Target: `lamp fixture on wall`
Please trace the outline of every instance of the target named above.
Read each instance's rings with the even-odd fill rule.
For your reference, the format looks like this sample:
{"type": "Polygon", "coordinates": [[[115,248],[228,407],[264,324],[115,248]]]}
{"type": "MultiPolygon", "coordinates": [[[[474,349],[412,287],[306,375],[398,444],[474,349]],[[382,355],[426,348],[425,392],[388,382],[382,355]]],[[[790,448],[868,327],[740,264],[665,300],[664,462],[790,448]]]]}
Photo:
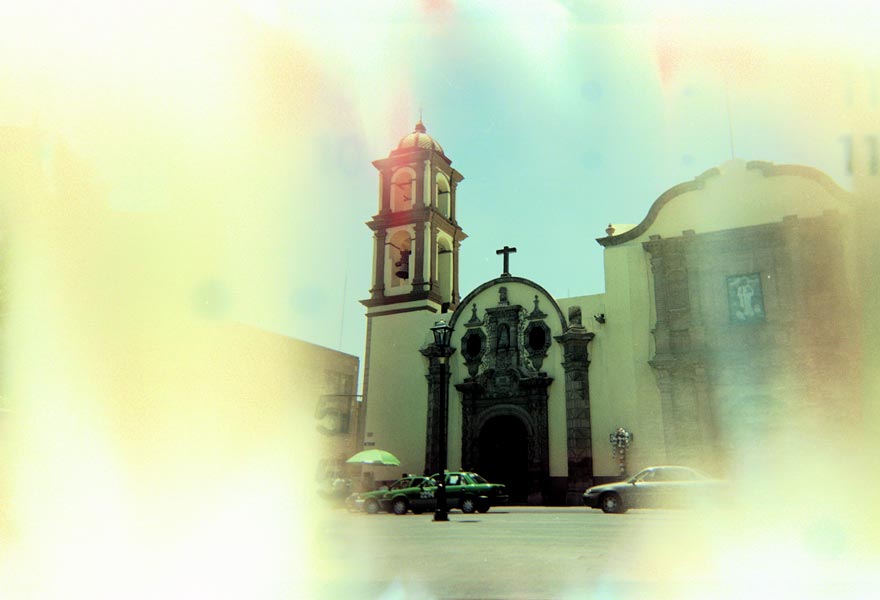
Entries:
{"type": "Polygon", "coordinates": [[[593,316],[594,320],[600,324],[605,324],[606,322],[605,314],[603,313],[599,314],[593,316]]]}

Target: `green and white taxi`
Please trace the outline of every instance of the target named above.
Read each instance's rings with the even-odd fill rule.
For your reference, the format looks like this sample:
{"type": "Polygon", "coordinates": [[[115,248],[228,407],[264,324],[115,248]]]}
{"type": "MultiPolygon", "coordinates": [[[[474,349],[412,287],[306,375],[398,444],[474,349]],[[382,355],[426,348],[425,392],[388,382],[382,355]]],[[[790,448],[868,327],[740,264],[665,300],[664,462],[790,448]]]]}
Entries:
{"type": "MultiPolygon", "coordinates": [[[[476,511],[483,513],[489,511],[492,506],[507,504],[508,497],[505,486],[501,484],[490,483],[478,474],[471,472],[446,472],[445,480],[446,482],[447,510],[458,509],[465,513],[472,513],[476,511]]],[[[438,487],[439,474],[435,474],[420,483],[404,488],[400,488],[387,491],[379,502],[382,508],[401,516],[409,511],[418,514],[436,509],[436,495],[438,487]]]]}
{"type": "Polygon", "coordinates": [[[374,514],[382,510],[389,511],[390,502],[383,502],[385,495],[395,491],[419,486],[429,479],[423,476],[409,476],[399,479],[386,488],[367,492],[353,494],[349,496],[346,502],[350,510],[359,511],[364,511],[370,514],[374,514]]]}

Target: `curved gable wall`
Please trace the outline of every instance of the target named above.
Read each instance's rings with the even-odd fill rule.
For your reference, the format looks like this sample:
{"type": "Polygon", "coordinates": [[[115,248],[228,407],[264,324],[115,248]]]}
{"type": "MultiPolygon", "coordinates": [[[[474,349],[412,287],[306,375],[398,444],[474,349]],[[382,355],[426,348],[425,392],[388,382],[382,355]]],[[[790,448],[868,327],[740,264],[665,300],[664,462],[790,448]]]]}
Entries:
{"type": "Polygon", "coordinates": [[[775,165],[765,162],[730,161],[718,168],[709,170],[694,180],[677,185],[660,196],[654,203],[643,221],[636,227],[620,235],[597,239],[602,246],[609,247],[645,241],[652,235],[659,235],[664,238],[680,236],[686,230],[702,233],[725,230],[781,221],[784,216],[795,215],[804,218],[818,216],[829,210],[847,213],[851,205],[851,194],[842,189],[825,174],[812,168],[793,165],[775,165]]]}

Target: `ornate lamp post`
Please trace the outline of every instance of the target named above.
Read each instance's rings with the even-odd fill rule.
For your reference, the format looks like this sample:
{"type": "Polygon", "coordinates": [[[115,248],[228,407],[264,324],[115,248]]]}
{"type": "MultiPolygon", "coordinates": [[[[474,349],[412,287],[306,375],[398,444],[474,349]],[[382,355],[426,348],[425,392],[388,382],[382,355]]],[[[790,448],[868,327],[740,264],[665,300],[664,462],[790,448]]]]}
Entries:
{"type": "Polygon", "coordinates": [[[437,491],[436,499],[437,503],[433,521],[448,521],[448,516],[446,504],[445,474],[447,459],[447,434],[448,412],[448,366],[447,361],[452,329],[444,320],[435,323],[431,330],[434,336],[435,345],[440,353],[438,359],[440,366],[440,392],[438,400],[441,407],[439,412],[441,417],[438,424],[439,448],[439,475],[440,479],[437,491]]]}
{"type": "Polygon", "coordinates": [[[622,427],[619,427],[615,432],[610,434],[610,440],[613,450],[613,456],[617,456],[621,476],[626,475],[626,450],[631,445],[634,435],[622,427]]]}

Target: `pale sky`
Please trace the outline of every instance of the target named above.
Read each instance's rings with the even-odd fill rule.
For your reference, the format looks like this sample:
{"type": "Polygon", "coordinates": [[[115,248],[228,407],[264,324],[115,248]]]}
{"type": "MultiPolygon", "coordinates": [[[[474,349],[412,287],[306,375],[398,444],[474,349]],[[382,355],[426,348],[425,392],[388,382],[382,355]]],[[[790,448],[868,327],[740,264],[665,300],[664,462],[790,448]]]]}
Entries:
{"type": "Polygon", "coordinates": [[[231,2],[88,2],[69,5],[43,0],[2,9],[9,30],[0,41],[0,51],[11,57],[0,72],[0,124],[32,126],[53,132],[83,158],[114,211],[178,214],[193,227],[193,247],[216,258],[194,280],[194,294],[214,294],[223,306],[218,314],[362,356],[366,321],[360,300],[369,296],[372,243],[366,223],[377,210],[377,173],[370,161],[387,156],[423,113],[424,124],[466,179],[458,188],[458,220],[469,237],[461,246],[461,295],[501,272],[495,248],[516,246],[511,272],[534,280],[558,297],[602,293],[604,286],[601,248],[595,242],[609,223],[639,223],[662,192],[732,158],[806,164],[826,172],[846,189],[852,186],[844,165],[847,139],[863,148],[879,130],[880,67],[874,2],[834,4],[786,1],[694,2],[455,1],[441,0],[314,3],[306,0],[239,0],[231,2]]]}
{"type": "Polygon", "coordinates": [[[327,236],[318,271],[298,282],[293,292],[291,332],[325,345],[337,346],[343,287],[345,300],[341,350],[363,354],[364,311],[356,301],[368,297],[372,233],[363,225],[376,211],[376,172],[369,161],[385,156],[412,127],[422,109],[426,126],[466,178],[458,189],[458,221],[469,237],[461,246],[461,296],[502,270],[494,251],[506,244],[519,249],[511,259],[512,273],[533,279],[559,298],[604,292],[602,252],[595,240],[609,223],[639,223],[662,192],[732,158],[803,164],[823,170],[845,188],[852,187],[845,165],[845,136],[870,134],[880,107],[877,43],[870,32],[879,10],[856,4],[829,9],[803,2],[738,2],[735,9],[707,9],[699,2],[573,3],[569,2],[469,3],[437,2],[381,3],[382,9],[342,11],[316,9],[307,17],[287,15],[336,85],[340,121],[347,123],[317,140],[320,163],[334,174],[321,202],[342,201],[347,208],[336,215],[340,238],[327,236]]]}

